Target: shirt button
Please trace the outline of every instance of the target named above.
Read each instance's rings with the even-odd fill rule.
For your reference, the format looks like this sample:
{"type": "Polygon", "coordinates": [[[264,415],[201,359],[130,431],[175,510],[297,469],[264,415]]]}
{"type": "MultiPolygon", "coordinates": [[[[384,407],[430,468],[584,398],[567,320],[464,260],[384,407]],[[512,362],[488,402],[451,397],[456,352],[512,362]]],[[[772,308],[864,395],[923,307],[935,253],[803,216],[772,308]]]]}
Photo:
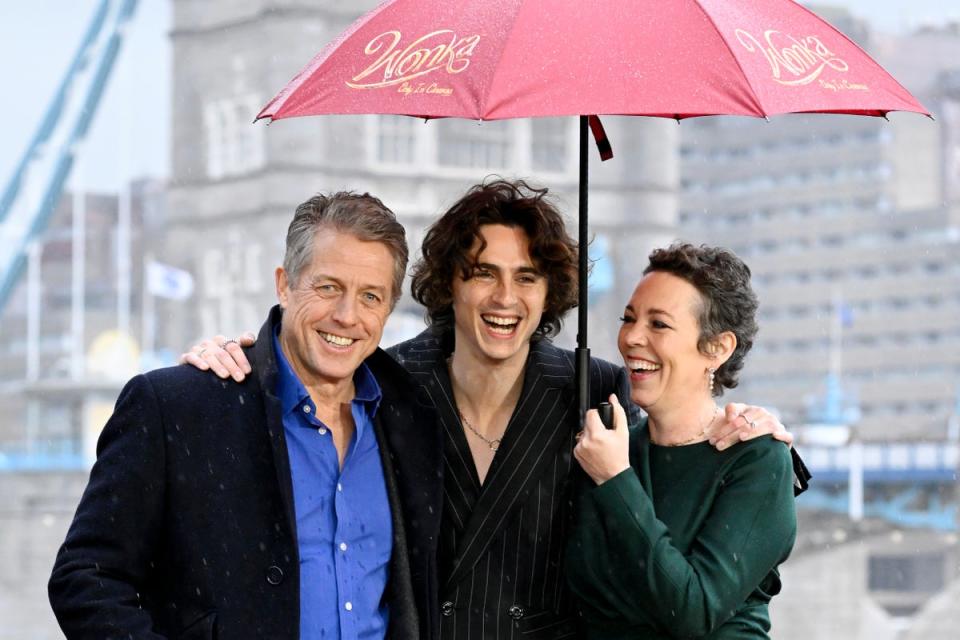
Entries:
{"type": "Polygon", "coordinates": [[[320,427],[318,430],[319,435],[326,435],[327,431],[328,430],[324,427],[320,427]]]}
{"type": "Polygon", "coordinates": [[[525,613],[524,609],[518,605],[512,605],[508,610],[508,615],[514,620],[519,620],[523,618],[525,613]]]}
{"type": "Polygon", "coordinates": [[[311,409],[309,405],[304,405],[303,408],[303,412],[309,414],[311,411],[311,409]]]}
{"type": "Polygon", "coordinates": [[[343,490],[342,484],[338,482],[337,485],[337,491],[342,492],[343,490]]]}
{"type": "Polygon", "coordinates": [[[347,545],[345,542],[341,542],[339,545],[340,550],[342,551],[346,551],[347,549],[347,545]]]}
{"type": "Polygon", "coordinates": [[[448,617],[453,615],[454,611],[454,604],[450,601],[446,601],[441,604],[441,612],[444,617],[448,617]]]}
{"type": "Polygon", "coordinates": [[[352,611],[353,605],[352,607],[352,603],[348,601],[344,604],[344,608],[348,611],[352,611]]]}

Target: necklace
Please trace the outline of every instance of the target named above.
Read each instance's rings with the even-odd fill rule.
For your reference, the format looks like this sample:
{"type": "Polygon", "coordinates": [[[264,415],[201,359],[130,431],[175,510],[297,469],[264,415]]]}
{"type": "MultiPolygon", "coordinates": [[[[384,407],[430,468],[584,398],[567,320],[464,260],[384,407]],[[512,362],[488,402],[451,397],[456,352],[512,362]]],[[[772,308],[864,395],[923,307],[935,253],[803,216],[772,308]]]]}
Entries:
{"type": "Polygon", "coordinates": [[[491,451],[496,452],[499,448],[502,438],[489,439],[482,434],[470,424],[470,423],[458,409],[457,413],[463,425],[477,437],[487,444],[491,451]]]}
{"type": "Polygon", "coordinates": [[[701,440],[705,435],[708,428],[713,425],[719,415],[720,415],[721,411],[719,407],[715,405],[710,420],[704,425],[700,429],[699,433],[690,438],[680,442],[665,444],[659,446],[677,447],[688,445],[701,440]]]}

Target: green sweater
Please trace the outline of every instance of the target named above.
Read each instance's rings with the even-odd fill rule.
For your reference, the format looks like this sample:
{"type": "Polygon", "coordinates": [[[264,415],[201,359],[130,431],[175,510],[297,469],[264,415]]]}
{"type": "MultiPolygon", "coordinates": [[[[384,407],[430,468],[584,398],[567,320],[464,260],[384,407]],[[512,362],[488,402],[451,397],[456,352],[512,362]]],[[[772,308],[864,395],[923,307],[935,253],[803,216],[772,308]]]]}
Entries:
{"type": "Polygon", "coordinates": [[[568,581],[579,602],[580,613],[590,640],[692,638],[729,639],[766,638],[770,627],[767,602],[781,590],[777,566],[789,556],[796,534],[792,463],[788,448],[767,435],[719,452],[706,442],[676,447],[664,447],[651,444],[645,421],[631,431],[630,450],[632,467],[601,485],[586,481],[578,496],[577,518],[567,544],[566,561],[568,581]]]}

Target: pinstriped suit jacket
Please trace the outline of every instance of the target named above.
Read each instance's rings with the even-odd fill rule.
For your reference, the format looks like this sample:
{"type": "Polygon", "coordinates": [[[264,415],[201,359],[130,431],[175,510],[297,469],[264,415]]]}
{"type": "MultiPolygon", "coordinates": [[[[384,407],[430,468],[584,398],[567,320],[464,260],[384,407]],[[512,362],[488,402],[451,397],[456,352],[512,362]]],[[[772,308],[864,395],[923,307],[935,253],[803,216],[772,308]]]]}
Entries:
{"type": "MultiPolygon", "coordinates": [[[[568,526],[572,475],[583,473],[571,455],[579,425],[573,354],[543,339],[531,345],[521,396],[482,488],[455,407],[445,359],[452,351],[452,336],[440,337],[429,331],[390,349],[390,353],[418,380],[428,399],[438,412],[443,445],[443,469],[442,523],[440,535],[437,609],[426,616],[431,636],[447,640],[531,638],[574,638],[577,634],[565,582],[561,573],[563,548],[568,526]]],[[[615,391],[622,399],[630,396],[624,369],[594,358],[591,371],[591,397],[594,404],[615,391]]]]}

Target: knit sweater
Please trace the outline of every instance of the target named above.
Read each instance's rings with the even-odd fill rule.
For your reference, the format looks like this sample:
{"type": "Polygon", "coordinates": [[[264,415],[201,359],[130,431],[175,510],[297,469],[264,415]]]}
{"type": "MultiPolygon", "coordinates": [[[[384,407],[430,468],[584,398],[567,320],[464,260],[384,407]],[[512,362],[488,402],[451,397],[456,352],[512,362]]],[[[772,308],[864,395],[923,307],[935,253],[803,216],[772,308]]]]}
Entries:
{"type": "Polygon", "coordinates": [[[645,420],[630,432],[631,468],[598,486],[586,480],[578,494],[577,518],[567,545],[566,564],[569,584],[577,597],[587,637],[592,640],[691,638],[727,639],[766,638],[770,627],[768,602],[781,588],[777,566],[787,558],[795,540],[796,528],[791,457],[787,447],[766,435],[719,452],[706,442],[670,448],[651,444],[645,420]]]}

